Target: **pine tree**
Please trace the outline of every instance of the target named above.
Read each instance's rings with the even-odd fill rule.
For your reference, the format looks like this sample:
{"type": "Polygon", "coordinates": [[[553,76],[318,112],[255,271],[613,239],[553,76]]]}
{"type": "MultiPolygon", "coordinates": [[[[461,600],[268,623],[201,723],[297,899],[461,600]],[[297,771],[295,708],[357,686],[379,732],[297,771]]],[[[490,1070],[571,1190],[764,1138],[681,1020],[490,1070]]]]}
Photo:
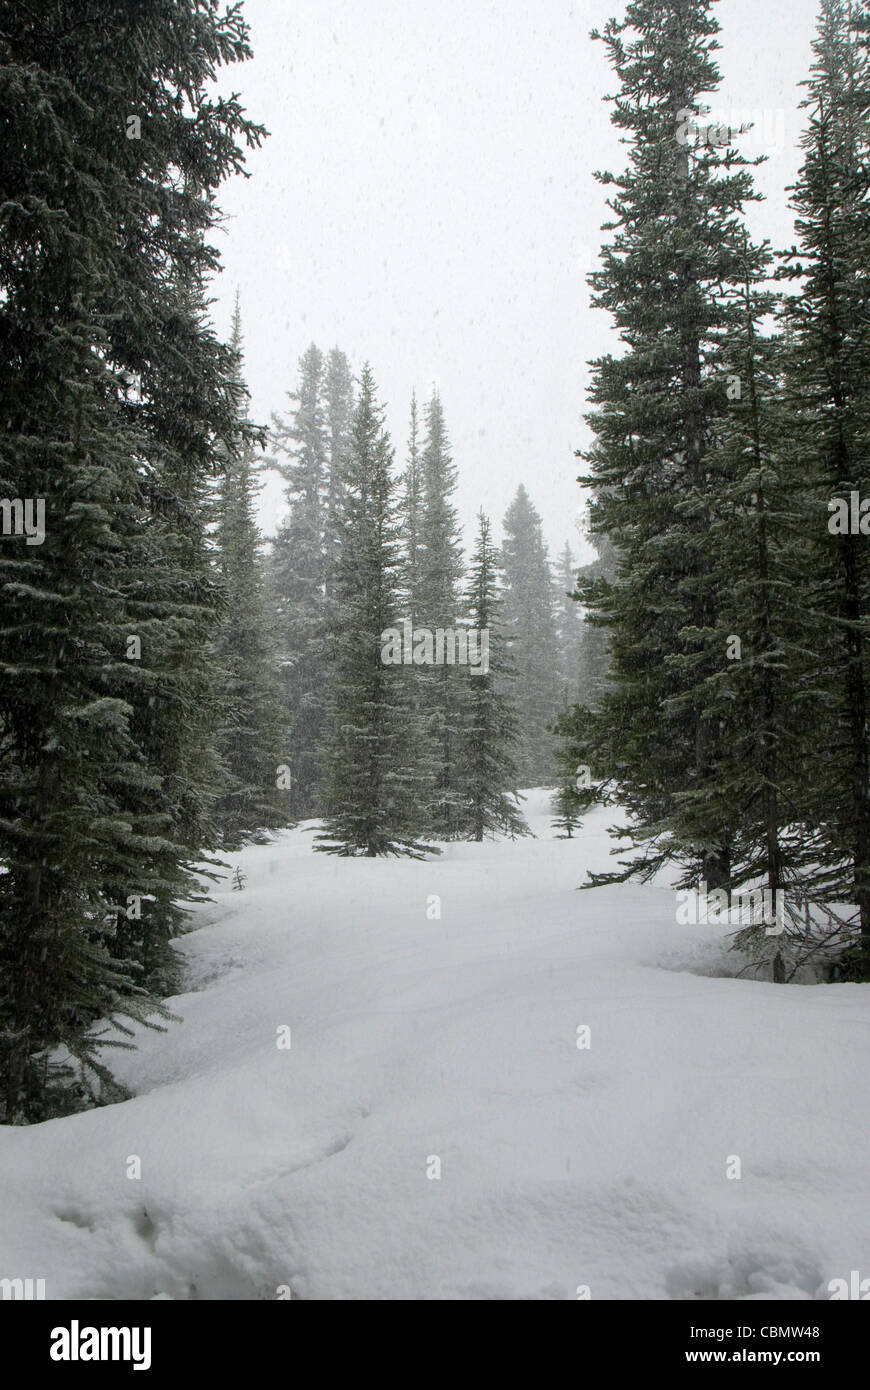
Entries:
{"type": "MultiPolygon", "coordinates": [[[[731,368],[726,378],[731,409],[717,444],[717,465],[722,478],[720,506],[708,538],[719,602],[710,641],[727,659],[708,683],[707,708],[732,735],[719,760],[716,785],[686,789],[679,798],[671,820],[677,838],[686,844],[701,841],[711,817],[732,819],[731,887],[764,882],[776,903],[788,880],[794,883],[808,837],[801,820],[803,770],[794,777],[804,723],[820,713],[803,678],[805,638],[795,614],[804,585],[800,470],[795,468],[779,394],[783,344],[760,333],[774,306],[773,296],[760,287],[770,274],[766,247],[760,259],[752,253],[746,237],[745,284],[734,287],[733,302],[743,316],[723,342],[723,353],[731,368]]],[[[774,955],[781,943],[767,942],[774,955]]]]}
{"type": "Polygon", "coordinates": [[[518,736],[517,723],[510,700],[504,692],[504,680],[497,686],[493,672],[505,668],[505,651],[499,622],[498,575],[498,552],[491,542],[490,522],[481,510],[466,599],[468,620],[479,644],[486,633],[487,658],[478,671],[470,667],[460,668],[464,684],[463,715],[459,744],[457,781],[462,807],[460,826],[470,840],[482,841],[486,836],[508,835],[512,838],[530,833],[517,808],[517,775],[512,752],[518,736]]]}
{"type": "MultiPolygon", "coordinates": [[[[580,680],[579,703],[590,708],[599,707],[606,691],[610,662],[610,655],[606,626],[597,621],[595,610],[589,610],[581,604],[583,615],[580,640],[580,680]]],[[[577,602],[581,602],[583,594],[592,591],[598,583],[611,584],[616,580],[616,553],[605,534],[586,534],[586,538],[597,552],[595,560],[577,570],[574,594],[577,602]]]]}
{"type": "MultiPolygon", "coordinates": [[[[411,622],[411,632],[425,625],[426,606],[424,597],[422,572],[425,549],[423,537],[424,505],[424,484],[416,396],[412,394],[406,467],[401,475],[397,506],[397,516],[400,550],[399,599],[402,618],[411,622]]],[[[403,671],[405,695],[413,711],[417,734],[416,765],[426,770],[427,789],[420,802],[430,808],[432,833],[444,833],[443,815],[436,815],[436,795],[439,809],[444,811],[440,792],[435,794],[439,781],[439,745],[437,739],[437,725],[431,717],[433,689],[438,690],[431,668],[411,663],[403,671]]]]}
{"type": "Polygon", "coordinates": [[[323,798],[319,748],[323,736],[328,652],[326,594],[327,561],[323,546],[326,526],[327,442],[324,415],[324,360],[313,343],[300,360],[298,389],[291,397],[296,406],[291,422],[274,419],[273,441],[278,467],[287,483],[288,515],[272,546],[272,584],[278,603],[277,615],[282,682],[290,724],[288,761],[291,769],[290,811],[296,819],[317,815],[323,798]]]}
{"type": "Polygon", "coordinates": [[[326,434],[326,462],[327,492],[324,542],[325,588],[328,610],[332,601],[339,560],[344,494],[343,480],[349,455],[351,422],[354,402],[352,376],[346,355],[335,347],[328,355],[326,364],[324,418],[326,434]]]}
{"type": "Polygon", "coordinates": [[[870,184],[870,68],[867,50],[868,7],[822,0],[813,68],[804,104],[810,122],[802,141],[804,160],[793,195],[799,244],[793,254],[793,271],[800,276],[799,292],[787,303],[791,351],[785,394],[796,425],[790,439],[805,482],[807,569],[812,579],[805,607],[808,680],[823,702],[825,737],[805,746],[803,769],[813,822],[822,832],[810,888],[816,896],[855,903],[862,938],[850,970],[858,978],[870,978],[870,745],[868,683],[870,576],[865,535],[855,534],[836,512],[848,509],[852,494],[870,495],[868,376],[870,351],[867,329],[870,294],[865,278],[868,248],[867,195],[870,184]]]}
{"type": "MultiPolygon", "coordinates": [[[[456,629],[458,619],[460,586],[463,570],[460,527],[453,499],[457,484],[457,469],[452,459],[442,404],[437,390],[432,396],[425,410],[425,438],[422,451],[422,502],[417,552],[418,596],[411,593],[411,602],[418,612],[422,626],[432,631],[456,629]]],[[[425,720],[427,743],[432,759],[430,768],[434,783],[432,834],[444,840],[458,835],[461,799],[457,783],[456,761],[461,717],[460,674],[456,666],[446,664],[421,669],[415,682],[425,720]]]]}
{"type": "Polygon", "coordinates": [[[540,520],[525,488],[521,485],[504,518],[503,566],[505,579],[503,615],[510,659],[516,675],[516,706],[519,729],[517,760],[521,786],[549,785],[554,780],[554,739],[551,730],[558,711],[560,691],[560,660],[551,571],[540,520]]]}
{"type": "MultiPolygon", "coordinates": [[[[248,428],[237,418],[234,362],[208,326],[201,279],[182,274],[172,317],[164,330],[170,345],[162,383],[151,386],[151,404],[166,426],[166,433],[141,443],[142,456],[152,464],[147,486],[149,508],[131,548],[134,557],[127,632],[139,634],[143,682],[123,681],[143,764],[149,770],[151,786],[128,788],[124,813],[141,820],[140,848],[149,852],[149,872],[141,865],[132,891],[145,902],[140,919],[118,911],[115,938],[121,959],[136,962],[144,982],[166,993],[176,993],[177,969],[170,943],[189,915],[188,902],[204,900],[199,873],[205,848],[217,844],[215,809],[221,770],[214,736],[218,718],[218,686],[213,644],[220,616],[221,598],[208,537],[211,476],[220,466],[219,440],[245,439],[248,428]],[[173,415],[169,402],[184,397],[190,413],[173,415]],[[220,398],[219,415],[206,401],[220,398]],[[206,431],[209,417],[213,422],[211,438],[206,431]]],[[[112,903],[123,903],[131,881],[125,867],[122,876],[106,877],[106,889],[112,903]]]]}
{"type": "Polygon", "coordinates": [[[599,582],[583,592],[584,600],[609,631],[613,681],[594,719],[596,761],[633,819],[626,836],[643,851],[624,871],[648,873],[671,857],[690,862],[711,888],[728,884],[738,811],[719,795],[720,765],[734,734],[709,695],[726,658],[717,638],[718,588],[710,534],[727,503],[731,482],[727,460],[718,448],[728,417],[726,342],[744,314],[735,289],[760,275],[764,252],[744,245],[743,205],[754,196],[746,159],[697,122],[700,99],[716,90],[720,78],[713,57],[718,29],[710,0],[632,0],[622,21],[608,22],[603,37],[621,86],[611,118],[629,146],[629,166],[622,174],[598,176],[613,189],[613,241],[602,251],[603,269],[590,276],[597,306],[611,311],[627,350],[617,358],[608,355],[595,363],[589,422],[598,438],[587,458],[592,471],[583,481],[593,489],[592,530],[607,536],[619,555],[616,583],[599,582]],[[686,842],[674,817],[680,798],[687,794],[698,810],[693,841],[686,842]]]}
{"type": "MultiPolygon", "coordinates": [[[[558,786],[553,798],[554,826],[563,832],[562,838],[573,838],[574,831],[580,828],[582,813],[598,800],[605,799],[609,785],[602,777],[600,765],[596,770],[597,780],[593,780],[593,765],[598,762],[599,742],[595,733],[595,721],[606,691],[610,660],[604,616],[593,609],[584,612],[580,630],[579,681],[579,701],[558,713],[555,725],[558,786]]],[[[574,602],[580,603],[581,597],[596,592],[596,586],[612,584],[616,577],[616,554],[607,536],[587,533],[586,538],[597,552],[597,559],[577,570],[577,582],[571,596],[574,602]]]]}
{"type": "Polygon", "coordinates": [[[108,1099],[118,1092],[99,1060],[99,1018],[153,1015],[158,1003],[143,990],[162,936],[192,884],[188,861],[208,818],[208,758],[194,766],[200,726],[195,690],[215,608],[205,569],[180,570],[182,529],[203,548],[201,518],[190,503],[199,482],[216,467],[215,440],[234,431],[229,357],[201,322],[201,285],[219,262],[205,235],[218,217],[213,195],[225,176],[242,168],[240,140],[253,145],[261,136],[234,100],[213,103],[204,92],[218,65],[250,56],[239,12],[224,15],[181,0],[172,12],[149,2],[123,14],[100,0],[83,0],[70,43],[68,4],[47,0],[34,17],[6,5],[0,40],[0,122],[10,135],[0,156],[0,192],[6,212],[0,231],[0,409],[5,427],[0,449],[0,486],[7,495],[45,502],[45,539],[38,545],[7,538],[0,553],[3,623],[0,641],[0,994],[0,1117],[11,1123],[39,1119],[80,1103],[85,1090],[108,1099]],[[139,946],[127,953],[118,927],[138,923],[139,946]],[[125,139],[128,111],[141,121],[141,139],[125,139]]]}
{"type": "Polygon", "coordinates": [[[576,597],[577,570],[570,546],[567,541],[558,562],[555,600],[559,654],[559,681],[558,704],[560,711],[568,709],[575,703],[579,693],[581,681],[581,658],[583,638],[582,616],[576,597]]]}
{"type": "Polygon", "coordinates": [[[418,415],[416,397],[413,393],[410,410],[410,427],[406,468],[403,475],[399,507],[399,519],[404,542],[403,593],[407,607],[407,614],[413,624],[422,623],[421,613],[423,609],[422,574],[424,546],[423,535],[423,481],[418,432],[418,415]]]}
{"type": "MultiPolygon", "coordinates": [[[[557,838],[573,839],[575,830],[581,828],[581,802],[578,796],[573,776],[569,771],[552,797],[553,826],[562,833],[557,838]]],[[[560,721],[564,719],[565,715],[560,715],[557,725],[557,730],[562,728],[560,721]]],[[[557,760],[565,756],[557,753],[557,760]]]]}
{"type": "Polygon", "coordinates": [[[384,633],[395,628],[398,620],[400,559],[392,467],[393,453],[370,367],[364,367],[353,420],[351,450],[345,477],[345,500],[337,590],[339,624],[336,635],[337,656],[332,679],[331,703],[324,751],[326,767],[325,823],[316,848],[341,855],[403,855],[420,858],[429,848],[418,837],[425,816],[424,779],[416,763],[418,742],[413,708],[403,676],[406,667],[383,661],[384,633]]]}
{"type": "MultiPolygon", "coordinates": [[[[225,605],[215,647],[219,673],[217,746],[223,765],[221,789],[215,811],[223,848],[236,849],[248,841],[263,841],[263,832],[287,824],[286,794],[278,785],[286,775],[277,772],[284,765],[286,729],[281,709],[274,652],[266,614],[260,547],[261,541],[254,514],[256,494],[254,448],[248,442],[235,452],[227,448],[217,511],[217,563],[225,605]]],[[[240,316],[237,300],[231,342],[242,381],[240,316]]]]}

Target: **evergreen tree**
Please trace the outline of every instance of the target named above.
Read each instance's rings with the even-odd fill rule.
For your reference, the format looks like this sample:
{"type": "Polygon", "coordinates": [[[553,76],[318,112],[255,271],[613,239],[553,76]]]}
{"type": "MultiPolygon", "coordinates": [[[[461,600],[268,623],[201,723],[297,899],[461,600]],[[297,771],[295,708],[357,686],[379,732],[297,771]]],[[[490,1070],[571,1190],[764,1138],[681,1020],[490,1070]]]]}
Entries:
{"type": "MultiPolygon", "coordinates": [[[[573,839],[575,830],[581,828],[581,801],[577,793],[574,777],[570,770],[558,787],[552,799],[553,825],[561,832],[558,838],[573,839]]],[[[562,730],[563,713],[557,721],[557,729],[562,730]]],[[[557,760],[561,762],[566,758],[560,750],[557,754],[557,760]]]]}
{"type": "Polygon", "coordinates": [[[324,543],[325,591],[329,607],[333,596],[340,550],[344,479],[349,455],[351,421],[353,409],[353,383],[350,369],[346,355],[335,347],[328,355],[326,365],[324,418],[326,434],[326,461],[327,493],[324,543]]]}
{"type": "MultiPolygon", "coordinates": [[[[717,445],[717,464],[723,479],[720,506],[708,539],[719,604],[711,630],[711,645],[727,657],[707,683],[707,708],[731,734],[720,756],[715,787],[688,785],[678,798],[671,820],[676,839],[684,843],[700,842],[711,819],[732,822],[731,887],[764,881],[776,900],[798,865],[807,833],[799,821],[803,799],[799,779],[793,776],[801,728],[811,714],[810,694],[802,677],[804,638],[794,604],[803,587],[801,534],[799,529],[801,477],[786,446],[787,430],[778,398],[781,344],[761,336],[760,325],[771,313],[774,298],[759,286],[768,276],[769,255],[756,260],[746,239],[745,283],[734,288],[734,307],[741,306],[743,318],[723,341],[723,353],[731,368],[727,376],[731,409],[717,445]]],[[[775,955],[780,944],[767,942],[775,955]]]]}
{"type": "MultiPolygon", "coordinates": [[[[453,499],[457,483],[457,469],[453,463],[440,396],[434,392],[425,410],[426,433],[422,453],[422,503],[417,551],[418,595],[410,594],[412,604],[418,611],[421,625],[433,631],[456,629],[458,619],[459,589],[463,572],[460,525],[453,499]]],[[[456,765],[461,716],[461,678],[457,667],[446,664],[420,669],[416,685],[425,719],[428,745],[432,758],[430,769],[435,784],[431,833],[446,840],[458,835],[461,804],[456,765]]]]}
{"type": "Polygon", "coordinates": [[[617,582],[599,581],[582,593],[584,601],[610,632],[613,683],[594,718],[595,760],[633,818],[626,836],[643,851],[624,871],[649,873],[672,856],[690,862],[711,888],[728,884],[739,810],[719,794],[721,763],[734,733],[709,697],[725,661],[717,624],[719,598],[710,531],[729,505],[730,471],[720,445],[729,413],[726,367],[728,339],[744,317],[737,288],[761,275],[765,253],[746,244],[741,220],[744,204],[754,196],[746,161],[730,143],[724,147],[693,119],[702,98],[718,88],[716,25],[710,0],[631,0],[621,21],[608,22],[603,37],[621,85],[611,120],[625,133],[630,165],[621,175],[601,174],[601,181],[613,187],[613,242],[602,251],[603,269],[590,276],[597,306],[611,311],[627,350],[595,362],[590,423],[598,439],[589,455],[592,532],[606,535],[618,554],[617,582]],[[697,810],[691,841],[675,818],[678,800],[687,795],[697,810]]]}
{"type": "MultiPolygon", "coordinates": [[[[402,617],[411,621],[412,631],[426,622],[422,572],[425,547],[423,539],[424,495],[423,464],[420,445],[416,395],[412,394],[407,460],[400,482],[397,510],[401,559],[399,575],[399,592],[402,617]]],[[[431,716],[433,687],[437,688],[432,669],[409,663],[403,674],[407,698],[413,710],[418,731],[417,765],[426,768],[428,785],[424,804],[434,807],[439,779],[439,745],[437,741],[437,725],[431,716]]],[[[444,831],[443,816],[436,816],[433,809],[433,833],[444,831]]]]}
{"type": "Polygon", "coordinates": [[[4,612],[0,656],[0,1112],[7,1122],[40,1119],[80,1102],[83,1086],[108,1099],[116,1092],[98,1058],[97,1019],[154,1013],[156,1003],[143,991],[161,943],[191,888],[190,859],[199,854],[210,808],[208,745],[198,743],[207,714],[199,697],[216,604],[205,564],[188,571],[182,562],[206,552],[196,490],[216,464],[215,439],[234,434],[233,393],[229,357],[202,322],[202,284],[219,262],[205,235],[218,217],[213,196],[225,176],[242,168],[240,141],[256,143],[262,133],[245,119],[236,100],[211,101],[205,91],[218,65],[250,56],[239,11],[224,15],[183,0],[168,11],[148,0],[131,13],[97,0],[79,5],[72,40],[68,4],[47,0],[38,18],[7,4],[0,29],[0,121],[9,134],[0,157],[0,193],[6,211],[0,231],[0,406],[5,427],[0,449],[0,483],[6,495],[45,502],[45,537],[41,544],[4,539],[0,562],[4,612]],[[141,121],[141,139],[125,139],[128,111],[141,121]],[[138,943],[121,941],[120,922],[137,924],[138,943]],[[72,1065],[56,1061],[62,1045],[72,1065]]]}
{"type": "Polygon", "coordinates": [[[517,724],[509,698],[504,694],[504,681],[497,687],[492,670],[505,667],[505,652],[499,622],[498,575],[498,552],[491,542],[490,522],[481,510],[466,599],[469,623],[479,644],[486,633],[487,659],[478,673],[470,667],[460,668],[465,688],[462,727],[458,758],[459,770],[457,781],[462,803],[461,828],[469,839],[482,841],[484,837],[505,834],[513,838],[530,833],[517,808],[517,775],[512,753],[518,735],[517,724]]]}
{"type": "MultiPolygon", "coordinates": [[[[596,621],[595,611],[584,608],[580,639],[580,704],[596,709],[603,699],[610,665],[610,656],[606,626],[596,621]]],[[[612,584],[616,577],[616,552],[606,536],[587,534],[587,538],[597,552],[596,559],[578,570],[574,594],[576,601],[581,602],[583,594],[591,590],[601,581],[612,584]]]]}
{"type": "Polygon", "coordinates": [[[364,367],[353,420],[350,455],[345,478],[344,513],[337,590],[339,621],[325,756],[326,768],[325,824],[316,848],[341,855],[405,855],[420,858],[429,847],[419,840],[420,825],[426,820],[425,779],[417,766],[418,731],[401,666],[382,660],[383,635],[398,623],[400,553],[391,469],[393,453],[370,367],[364,367]]]}
{"type": "MultiPolygon", "coordinates": [[[[276,785],[279,766],[285,765],[285,730],[270,632],[266,614],[260,549],[261,540],[254,516],[256,491],[253,446],[245,442],[237,452],[227,449],[218,505],[217,562],[225,604],[216,645],[219,680],[217,747],[223,763],[222,785],[215,812],[223,847],[235,849],[252,840],[262,841],[264,831],[287,824],[286,793],[276,785]]],[[[241,373],[241,327],[237,301],[231,343],[241,373]]]]}
{"type": "Polygon", "coordinates": [[[554,740],[551,730],[558,710],[560,694],[560,649],[555,616],[552,576],[540,520],[525,488],[521,485],[504,518],[503,566],[505,579],[504,600],[504,623],[511,663],[516,675],[516,706],[519,731],[517,762],[521,786],[549,785],[554,779],[554,740]]]}
{"type": "Polygon", "coordinates": [[[570,546],[567,541],[558,562],[555,600],[558,644],[559,648],[559,683],[558,704],[561,712],[574,704],[579,694],[581,679],[581,658],[583,634],[582,615],[575,596],[576,592],[577,570],[570,546]]]}
{"type": "Polygon", "coordinates": [[[123,904],[130,891],[143,898],[142,918],[117,910],[115,936],[118,956],[137,965],[143,981],[164,993],[177,993],[177,970],[170,944],[189,914],[184,902],[204,900],[199,871],[206,847],[217,844],[215,806],[221,774],[214,733],[218,719],[218,686],[213,644],[222,602],[207,533],[210,516],[211,474],[220,467],[221,439],[244,439],[249,428],[237,418],[234,364],[207,324],[202,287],[185,274],[179,288],[174,320],[166,327],[171,346],[162,384],[151,387],[151,402],[167,431],[141,443],[142,457],[150,456],[152,472],[146,484],[150,506],[132,543],[128,634],[139,634],[144,681],[123,681],[142,762],[149,770],[152,785],[128,789],[124,813],[139,820],[145,833],[138,843],[150,853],[149,872],[141,865],[132,891],[127,868],[105,880],[111,902],[123,904]],[[195,412],[207,410],[207,393],[220,393],[222,400],[211,437],[204,433],[206,414],[195,425],[195,412]],[[169,402],[184,395],[190,414],[173,416],[169,402]]]}
{"type": "Polygon", "coordinates": [[[407,615],[414,624],[422,623],[421,613],[423,609],[422,576],[424,546],[423,537],[423,474],[418,437],[418,417],[416,395],[412,394],[407,465],[403,475],[399,510],[400,524],[404,542],[403,593],[407,607],[407,615]]]}
{"type": "Polygon", "coordinates": [[[327,565],[323,546],[326,522],[327,442],[324,415],[324,360],[313,343],[300,360],[298,389],[290,398],[297,404],[291,422],[274,419],[273,440],[280,470],[287,483],[288,515],[272,546],[272,583],[278,603],[277,617],[282,683],[290,722],[289,753],[292,781],[289,797],[291,813],[297,818],[307,818],[319,813],[322,794],[319,748],[323,733],[326,702],[325,694],[328,653],[325,595],[327,565]]]}
{"type": "Polygon", "coordinates": [[[808,683],[822,700],[825,736],[805,744],[801,771],[811,803],[810,819],[822,832],[810,888],[816,895],[855,904],[862,934],[853,973],[870,978],[870,739],[868,697],[868,607],[870,579],[865,535],[855,533],[838,513],[848,511],[852,492],[870,496],[870,407],[867,386],[870,363],[867,194],[870,183],[870,72],[867,49],[868,9],[838,0],[823,0],[806,101],[809,125],[802,142],[804,162],[793,194],[799,244],[792,257],[801,286],[788,305],[791,352],[785,394],[794,424],[790,439],[805,485],[805,563],[811,582],[805,602],[805,661],[808,683]]]}

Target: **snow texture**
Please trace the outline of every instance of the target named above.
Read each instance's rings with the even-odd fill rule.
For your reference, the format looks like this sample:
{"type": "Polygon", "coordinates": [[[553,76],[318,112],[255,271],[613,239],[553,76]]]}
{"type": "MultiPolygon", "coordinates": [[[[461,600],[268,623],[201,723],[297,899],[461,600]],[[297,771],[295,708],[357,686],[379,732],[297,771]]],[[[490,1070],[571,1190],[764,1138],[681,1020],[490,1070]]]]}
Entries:
{"type": "Polygon", "coordinates": [[[311,831],[297,829],[233,857],[248,879],[241,893],[223,883],[179,948],[189,964],[191,991],[171,1002],[184,1021],[163,1034],[140,1031],[138,1052],[114,1054],[113,1066],[136,1098],[97,1111],[0,1132],[0,1277],[44,1277],[52,1299],[275,1299],[282,1285],[293,1299],[574,1299],[583,1284],[595,1299],[825,1299],[830,1278],[870,1273],[870,1173],[865,1156],[870,995],[865,985],[788,987],[705,974],[722,956],[723,927],[678,927],[669,888],[631,885],[577,893],[586,868],[606,868],[612,812],[594,811],[575,841],[553,839],[545,792],[532,792],[525,806],[538,840],[448,845],[442,858],[428,862],[338,859],[313,853],[311,831]],[[430,895],[441,896],[441,920],[426,915],[430,895]],[[130,1155],[141,1158],[141,1180],[127,1177],[130,1155]],[[732,1155],[742,1160],[740,1180],[725,1176],[732,1155]],[[292,1029],[290,1050],[276,1046],[280,1027],[292,1029]],[[590,1048],[577,1047],[580,1025],[591,1028],[590,1048]]]}

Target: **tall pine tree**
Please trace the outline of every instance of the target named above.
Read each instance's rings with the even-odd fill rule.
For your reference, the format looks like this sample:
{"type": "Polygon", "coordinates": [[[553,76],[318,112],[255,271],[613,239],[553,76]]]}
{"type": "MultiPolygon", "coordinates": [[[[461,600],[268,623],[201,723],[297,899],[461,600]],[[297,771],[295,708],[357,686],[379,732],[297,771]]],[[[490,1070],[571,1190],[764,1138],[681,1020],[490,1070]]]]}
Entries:
{"type": "Polygon", "coordinates": [[[463,711],[458,759],[458,785],[461,798],[461,827],[467,838],[478,841],[501,834],[513,838],[530,833],[517,808],[517,772],[512,753],[519,734],[511,700],[506,693],[506,654],[499,620],[498,571],[498,549],[492,544],[490,522],[481,510],[477,537],[466,594],[468,625],[479,635],[486,634],[487,654],[486,669],[460,668],[464,688],[463,711]],[[499,669],[503,678],[497,685],[494,674],[499,669]]]}
{"type": "MultiPolygon", "coordinates": [[[[417,569],[418,595],[411,594],[411,605],[418,611],[420,624],[431,631],[456,629],[459,610],[459,589],[463,571],[460,527],[453,497],[457,484],[457,470],[452,458],[442,404],[436,390],[425,409],[425,435],[421,459],[421,502],[417,569]]],[[[461,715],[460,675],[457,666],[446,664],[421,668],[416,683],[425,720],[434,787],[431,834],[447,840],[459,834],[460,800],[456,764],[461,715]]]]}
{"type": "Polygon", "coordinates": [[[400,556],[392,471],[393,453],[370,367],[364,367],[351,433],[351,448],[344,481],[344,510],[337,587],[339,621],[336,633],[337,650],[324,752],[326,768],[325,823],[316,848],[341,855],[401,855],[421,857],[428,847],[419,839],[425,820],[422,776],[417,765],[419,743],[412,700],[403,676],[406,668],[382,661],[383,634],[396,626],[399,619],[400,556]]]}
{"type": "MultiPolygon", "coordinates": [[[[273,543],[271,580],[278,607],[277,618],[282,680],[290,724],[289,757],[292,780],[289,805],[295,818],[306,818],[318,814],[322,795],[319,749],[324,729],[326,672],[328,653],[326,606],[327,559],[324,548],[327,516],[327,440],[324,412],[324,359],[318,348],[312,343],[299,362],[299,385],[291,398],[296,408],[289,423],[277,418],[274,423],[274,446],[279,468],[286,481],[289,512],[273,543]]],[[[337,507],[340,494],[336,481],[333,501],[337,507]]],[[[336,564],[336,548],[333,542],[330,563],[336,564]]]]}
{"type": "Polygon", "coordinates": [[[712,888],[729,883],[738,811],[721,793],[721,762],[734,734],[711,694],[726,660],[717,625],[719,594],[710,531],[729,504],[730,470],[719,448],[728,417],[727,342],[744,317],[737,289],[761,274],[764,252],[746,246],[741,213],[754,192],[745,159],[730,145],[719,145],[696,120],[702,102],[720,83],[715,61],[717,25],[710,0],[631,0],[621,21],[610,21],[602,35],[621,87],[610,119],[625,135],[630,161],[625,172],[598,176],[612,190],[613,240],[602,252],[603,268],[591,276],[596,305],[611,312],[626,350],[595,362],[590,423],[598,438],[589,455],[592,530],[607,537],[619,554],[616,583],[598,582],[583,592],[584,600],[609,631],[613,682],[594,719],[595,758],[634,820],[625,835],[642,851],[624,870],[649,873],[672,856],[687,862],[712,888]],[[691,827],[676,816],[684,796],[696,809],[691,827]]]}
{"type": "Polygon", "coordinates": [[[516,675],[516,707],[519,726],[519,740],[516,757],[521,786],[551,785],[555,777],[553,724],[559,708],[561,673],[560,646],[556,622],[552,574],[543,535],[541,519],[522,484],[504,518],[503,564],[504,576],[504,625],[511,663],[516,675]]]}
{"type": "Polygon", "coordinates": [[[344,496],[344,479],[349,455],[351,422],[354,401],[353,384],[350,368],[346,355],[335,347],[329,352],[326,363],[324,417],[326,436],[326,466],[327,488],[324,540],[325,591],[328,607],[332,602],[339,559],[344,496]]]}
{"type": "MultiPolygon", "coordinates": [[[[257,489],[253,445],[243,442],[239,448],[227,448],[217,507],[216,547],[224,605],[216,646],[219,681],[218,703],[219,723],[217,743],[223,766],[221,787],[215,810],[222,845],[232,850],[252,840],[262,840],[264,832],[287,824],[287,795],[281,786],[287,774],[277,775],[286,758],[286,721],[281,704],[272,634],[266,611],[260,536],[254,514],[257,489]]],[[[242,381],[240,316],[237,302],[231,342],[242,381]]]]}
{"type": "Polygon", "coordinates": [[[805,484],[804,563],[811,580],[805,603],[807,677],[824,710],[825,737],[805,747],[803,769],[812,822],[823,830],[811,886],[814,894],[855,903],[862,938],[852,970],[863,978],[870,978],[870,673],[870,571],[865,536],[854,530],[849,518],[851,495],[870,496],[870,400],[867,385],[870,368],[870,294],[866,270],[870,236],[866,207],[870,185],[870,77],[867,46],[868,8],[841,0],[823,0],[805,106],[810,121],[802,142],[804,161],[793,195],[799,243],[792,256],[793,272],[800,277],[799,293],[788,300],[789,353],[785,395],[794,424],[790,441],[805,484]]]}
{"type": "Polygon", "coordinates": [[[83,0],[73,26],[64,0],[46,0],[38,19],[7,5],[0,40],[0,122],[7,133],[0,159],[0,191],[6,212],[0,230],[0,408],[5,425],[0,451],[0,480],[8,495],[45,502],[45,539],[38,545],[5,539],[0,557],[3,618],[0,648],[0,982],[0,1115],[8,1122],[37,1119],[78,1102],[89,1075],[111,1096],[93,1025],[103,1016],[144,1015],[155,1008],[144,989],[193,882],[190,865],[207,839],[213,791],[208,701],[214,686],[207,659],[217,609],[200,506],[206,477],[217,468],[217,442],[237,430],[231,359],[203,321],[203,284],[219,260],[206,238],[218,215],[213,196],[225,176],[242,169],[242,145],[261,138],[234,100],[216,101],[205,92],[218,66],[250,56],[241,14],[181,0],[172,11],[148,0],[129,13],[99,0],[83,0]],[[57,1061],[62,1044],[73,1065],[57,1061]]]}
{"type": "Polygon", "coordinates": [[[570,546],[567,541],[556,566],[556,591],[555,600],[557,631],[559,650],[559,693],[558,700],[560,712],[570,708],[576,701],[580,690],[581,674],[581,658],[583,635],[582,615],[575,596],[577,577],[577,570],[570,546]]]}

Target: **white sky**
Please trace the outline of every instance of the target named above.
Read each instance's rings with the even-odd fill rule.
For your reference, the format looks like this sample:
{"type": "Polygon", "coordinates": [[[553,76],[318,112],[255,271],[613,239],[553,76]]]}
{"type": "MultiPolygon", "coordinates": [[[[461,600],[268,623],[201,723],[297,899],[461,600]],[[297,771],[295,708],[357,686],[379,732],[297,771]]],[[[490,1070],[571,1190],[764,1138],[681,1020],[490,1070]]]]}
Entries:
{"type": "MultiPolygon", "coordinates": [[[[592,170],[622,168],[625,155],[601,97],[616,87],[602,44],[590,41],[588,31],[625,7],[615,0],[271,0],[244,0],[255,58],[228,70],[221,87],[240,92],[248,114],[272,131],[263,148],[248,155],[250,178],[228,181],[218,199],[228,219],[217,240],[226,269],[213,288],[216,328],[228,336],[234,291],[240,292],[253,417],[265,423],[295,384],[297,360],[310,342],[347,351],[353,371],[370,359],[400,461],[404,460],[410,390],[425,399],[434,381],[439,385],[460,477],[459,508],[467,531],[483,505],[500,536],[502,516],[521,481],[542,515],[552,556],[568,541],[579,552],[576,518],[583,502],[573,450],[589,443],[583,413],[588,360],[617,346],[608,315],[591,309],[584,276],[594,265],[607,208],[592,170]]],[[[750,229],[781,247],[794,239],[784,188],[798,172],[799,83],[808,75],[817,0],[719,0],[722,84],[714,110],[766,112],[758,134],[741,140],[745,152],[769,155],[756,180],[769,201],[749,209],[750,229]]],[[[261,523],[271,534],[284,510],[278,481],[263,492],[261,523]]]]}

